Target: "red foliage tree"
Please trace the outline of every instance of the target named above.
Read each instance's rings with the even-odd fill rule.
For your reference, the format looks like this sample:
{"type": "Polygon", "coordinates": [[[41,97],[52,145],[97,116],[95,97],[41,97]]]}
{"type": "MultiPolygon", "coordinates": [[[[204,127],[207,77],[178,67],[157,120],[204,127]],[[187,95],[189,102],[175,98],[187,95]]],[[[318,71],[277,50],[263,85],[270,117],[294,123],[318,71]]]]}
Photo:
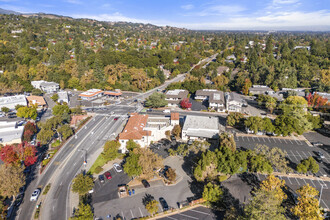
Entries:
{"type": "Polygon", "coordinates": [[[5,145],[5,146],[1,148],[0,155],[1,160],[6,164],[14,164],[18,162],[19,160],[19,158],[17,154],[14,149],[14,146],[12,145],[5,145]]]}
{"type": "Polygon", "coordinates": [[[23,139],[24,141],[28,141],[28,142],[32,140],[32,136],[35,134],[30,130],[25,130],[23,135],[23,139]]]}
{"type": "Polygon", "coordinates": [[[30,122],[26,122],[28,123],[24,126],[24,130],[26,131],[28,130],[32,132],[33,132],[33,134],[37,132],[37,128],[35,124],[34,123],[29,121],[30,122]]]}
{"type": "Polygon", "coordinates": [[[312,107],[316,109],[320,109],[318,108],[325,106],[327,104],[328,100],[327,98],[323,98],[323,97],[316,93],[313,94],[313,96],[310,92],[309,94],[306,98],[308,102],[308,104],[311,108],[312,107]]]}
{"type": "Polygon", "coordinates": [[[18,161],[24,161],[25,165],[28,166],[33,165],[37,160],[36,151],[37,153],[36,147],[25,142],[20,144],[14,145],[7,145],[1,148],[0,155],[1,160],[6,164],[16,164],[20,162],[18,161]]]}
{"type": "Polygon", "coordinates": [[[181,108],[186,109],[187,109],[191,108],[192,104],[193,103],[190,103],[188,98],[184,99],[180,102],[180,104],[181,108]]]}

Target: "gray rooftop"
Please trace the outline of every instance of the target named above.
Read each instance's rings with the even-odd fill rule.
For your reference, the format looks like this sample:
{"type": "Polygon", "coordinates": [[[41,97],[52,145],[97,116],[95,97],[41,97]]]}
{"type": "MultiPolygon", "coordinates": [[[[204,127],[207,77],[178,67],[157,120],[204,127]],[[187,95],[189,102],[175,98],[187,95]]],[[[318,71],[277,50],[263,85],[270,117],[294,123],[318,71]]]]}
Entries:
{"type": "Polygon", "coordinates": [[[0,122],[0,138],[2,139],[3,143],[7,143],[17,139],[20,139],[22,136],[24,128],[24,126],[18,126],[16,129],[15,126],[16,122],[0,122]]]}
{"type": "Polygon", "coordinates": [[[219,130],[219,121],[217,117],[201,116],[187,115],[184,123],[183,130],[195,129],[200,130],[219,130]]]}

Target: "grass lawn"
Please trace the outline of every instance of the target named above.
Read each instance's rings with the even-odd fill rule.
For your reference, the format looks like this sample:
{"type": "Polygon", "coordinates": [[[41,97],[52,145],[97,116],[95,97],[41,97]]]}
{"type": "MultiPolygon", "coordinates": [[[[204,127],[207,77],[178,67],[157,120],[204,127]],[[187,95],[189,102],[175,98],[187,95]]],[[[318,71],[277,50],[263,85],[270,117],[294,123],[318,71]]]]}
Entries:
{"type": "Polygon", "coordinates": [[[89,172],[91,172],[91,174],[94,174],[95,172],[95,168],[99,166],[101,167],[108,162],[107,160],[103,158],[102,154],[100,154],[90,169],[89,172]]]}

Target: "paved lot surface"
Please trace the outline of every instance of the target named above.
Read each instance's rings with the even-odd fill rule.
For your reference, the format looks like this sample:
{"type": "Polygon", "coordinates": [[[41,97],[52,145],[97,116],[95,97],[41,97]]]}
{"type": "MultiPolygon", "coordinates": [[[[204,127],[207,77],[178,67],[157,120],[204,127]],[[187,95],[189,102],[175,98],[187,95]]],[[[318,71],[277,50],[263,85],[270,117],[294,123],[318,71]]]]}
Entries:
{"type": "MultiPolygon", "coordinates": [[[[301,187],[308,184],[313,187],[317,189],[320,193],[323,186],[320,205],[324,208],[328,209],[329,211],[330,203],[330,183],[329,181],[317,180],[305,179],[293,177],[281,177],[279,176],[278,178],[285,180],[286,185],[294,191],[295,191],[301,187]]],[[[262,181],[266,178],[266,175],[263,175],[257,174],[259,180],[262,181]]]]}
{"type": "MultiPolygon", "coordinates": [[[[105,179],[104,183],[102,183],[97,179],[95,182],[94,188],[94,192],[92,195],[92,204],[96,203],[110,200],[119,198],[118,193],[118,185],[125,184],[126,184],[132,179],[124,172],[117,173],[112,167],[112,169],[108,171],[111,173],[112,177],[113,178],[109,180],[105,178],[105,179]]],[[[107,171],[103,171],[104,174],[107,171]]]]}
{"type": "Polygon", "coordinates": [[[315,158],[316,156],[316,152],[321,151],[326,158],[322,159],[323,163],[319,163],[320,167],[320,171],[315,175],[323,176],[325,175],[330,176],[330,155],[324,149],[317,147],[311,147],[304,141],[296,139],[292,139],[272,137],[242,136],[235,136],[235,139],[237,147],[241,147],[247,149],[253,149],[259,144],[266,145],[271,148],[278,147],[287,152],[289,161],[290,161],[293,169],[302,160],[307,158],[311,156],[315,158]]]}
{"type": "Polygon", "coordinates": [[[196,208],[184,211],[181,212],[173,215],[168,216],[161,218],[157,218],[160,220],[205,220],[222,219],[223,215],[222,213],[214,213],[213,210],[210,209],[205,207],[196,207],[196,208]]]}

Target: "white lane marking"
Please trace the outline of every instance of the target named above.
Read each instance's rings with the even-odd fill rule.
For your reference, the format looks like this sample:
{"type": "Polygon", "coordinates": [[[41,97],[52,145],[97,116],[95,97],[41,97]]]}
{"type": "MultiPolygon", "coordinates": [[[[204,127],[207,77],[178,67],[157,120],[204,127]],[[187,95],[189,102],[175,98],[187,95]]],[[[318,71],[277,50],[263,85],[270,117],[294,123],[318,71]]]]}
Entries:
{"type": "Polygon", "coordinates": [[[287,178],[290,183],[291,185],[292,183],[289,177],[287,177],[287,178]]]}
{"type": "Polygon", "coordinates": [[[293,144],[291,140],[289,139],[287,140],[289,140],[291,144],[293,144]]]}
{"type": "Polygon", "coordinates": [[[205,212],[199,211],[192,209],[187,211],[192,211],[198,213],[205,214],[206,215],[210,215],[210,214],[205,212]]]}
{"type": "Polygon", "coordinates": [[[292,156],[297,160],[295,161],[299,161],[295,155],[292,150],[290,150],[292,154],[292,156]]]}
{"type": "Polygon", "coordinates": [[[143,214],[139,206],[138,208],[140,212],[142,218],[143,216],[143,214]]]}
{"type": "Polygon", "coordinates": [[[329,208],[326,203],[325,203],[323,199],[321,199],[321,200],[327,209],[329,209],[329,208]]]}
{"type": "Polygon", "coordinates": [[[298,155],[301,159],[305,159],[298,153],[300,152],[296,151],[298,155]]]}
{"type": "Polygon", "coordinates": [[[324,189],[328,189],[328,187],[326,183],[322,180],[321,180],[324,187],[324,189]]]}
{"type": "Polygon", "coordinates": [[[178,219],[168,216],[166,216],[166,218],[173,219],[173,220],[177,220],[178,219]]]}
{"type": "Polygon", "coordinates": [[[302,179],[305,183],[307,186],[307,183],[303,177],[302,179]]]}
{"type": "Polygon", "coordinates": [[[180,213],[176,213],[179,215],[184,216],[190,218],[199,220],[197,219],[200,219],[192,216],[191,216],[180,213]]]}
{"type": "Polygon", "coordinates": [[[132,210],[130,209],[131,214],[133,219],[134,219],[134,216],[132,210]]]}
{"type": "Polygon", "coordinates": [[[76,161],[73,165],[74,167],[76,165],[76,161]]]}
{"type": "Polygon", "coordinates": [[[296,177],[295,179],[298,184],[299,186],[300,184],[299,182],[296,177]]]}
{"type": "Polygon", "coordinates": [[[264,139],[264,138],[261,139],[265,142],[266,142],[264,139]]]}
{"type": "Polygon", "coordinates": [[[81,159],[83,156],[84,155],[81,155],[81,159]]]}
{"type": "Polygon", "coordinates": [[[53,206],[52,210],[53,209],[54,212],[55,207],[53,206]]]}
{"type": "Polygon", "coordinates": [[[122,211],[121,212],[123,219],[125,219],[125,218],[122,211]]]}
{"type": "Polygon", "coordinates": [[[315,188],[316,186],[313,181],[314,180],[310,180],[311,182],[314,186],[315,188]]]}

